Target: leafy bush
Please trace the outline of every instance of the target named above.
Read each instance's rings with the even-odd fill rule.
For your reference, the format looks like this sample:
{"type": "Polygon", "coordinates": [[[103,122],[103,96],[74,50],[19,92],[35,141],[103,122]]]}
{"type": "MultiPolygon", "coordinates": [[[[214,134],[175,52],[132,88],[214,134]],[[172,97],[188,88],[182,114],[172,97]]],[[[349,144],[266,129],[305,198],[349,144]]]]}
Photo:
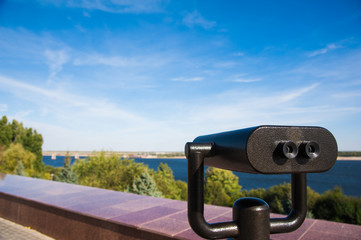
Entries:
{"type": "Polygon", "coordinates": [[[205,202],[209,204],[228,206],[232,206],[233,202],[238,198],[240,194],[239,192],[241,187],[238,183],[238,178],[232,171],[211,167],[207,169],[205,181],[204,196],[205,202]]]}
{"type": "Polygon", "coordinates": [[[127,192],[129,192],[142,195],[157,197],[162,197],[162,193],[158,190],[155,182],[153,178],[149,175],[147,171],[146,171],[142,173],[141,174],[139,178],[134,179],[133,183],[128,187],[127,192]]]}
{"type": "Polygon", "coordinates": [[[74,165],[74,170],[78,177],[78,182],[83,185],[121,191],[126,191],[133,183],[135,179],[140,178],[141,174],[145,172],[151,172],[146,165],[139,163],[135,163],[134,160],[128,159],[120,159],[118,155],[114,154],[106,155],[104,151],[99,153],[95,153],[90,157],[82,160],[77,161],[74,165]]]}
{"type": "Polygon", "coordinates": [[[76,184],[78,181],[77,175],[76,174],[74,170],[73,172],[73,168],[71,165],[71,158],[69,152],[67,152],[64,162],[64,167],[60,169],[62,170],[56,175],[56,179],[54,180],[58,181],[63,182],[76,184]]]}
{"type": "Polygon", "coordinates": [[[335,187],[334,189],[326,192],[319,197],[316,201],[312,210],[313,213],[316,218],[328,220],[332,221],[348,223],[361,225],[361,199],[359,198],[351,197],[343,195],[342,189],[339,187],[335,187]]]}
{"type": "Polygon", "coordinates": [[[187,198],[187,185],[185,182],[179,181],[175,181],[172,169],[166,164],[164,163],[160,163],[160,164],[157,169],[157,170],[154,174],[154,179],[156,183],[157,187],[161,192],[165,198],[181,200],[186,200],[187,198]]]}

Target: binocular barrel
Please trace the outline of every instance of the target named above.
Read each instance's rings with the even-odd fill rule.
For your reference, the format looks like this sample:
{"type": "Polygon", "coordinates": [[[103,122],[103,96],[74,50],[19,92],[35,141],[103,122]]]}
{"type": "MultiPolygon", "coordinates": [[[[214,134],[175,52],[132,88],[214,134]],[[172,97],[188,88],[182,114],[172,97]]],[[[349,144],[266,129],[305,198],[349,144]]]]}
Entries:
{"type": "Polygon", "coordinates": [[[320,172],[326,171],[333,166],[337,158],[337,144],[335,138],[327,129],[319,127],[285,126],[270,126],[266,125],[227,132],[196,137],[193,143],[214,143],[214,151],[212,155],[205,157],[204,161],[205,165],[236,171],[252,173],[273,174],[305,173],[320,172]]]}

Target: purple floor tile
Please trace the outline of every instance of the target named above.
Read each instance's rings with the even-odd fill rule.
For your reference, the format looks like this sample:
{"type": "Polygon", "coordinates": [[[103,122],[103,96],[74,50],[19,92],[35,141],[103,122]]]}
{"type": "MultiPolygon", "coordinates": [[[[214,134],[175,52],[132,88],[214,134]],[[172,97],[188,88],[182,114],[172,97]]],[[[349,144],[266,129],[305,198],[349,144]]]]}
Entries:
{"type": "Polygon", "coordinates": [[[208,222],[211,223],[226,222],[230,222],[232,221],[232,217],[221,215],[223,216],[219,216],[209,220],[208,222]]]}
{"type": "Polygon", "coordinates": [[[158,206],[150,208],[141,211],[133,212],[113,218],[109,219],[117,222],[125,223],[129,225],[139,226],[141,224],[146,224],[146,223],[157,219],[166,217],[171,214],[175,213],[180,210],[172,208],[165,207],[161,206],[158,206]]]}
{"type": "Polygon", "coordinates": [[[204,216],[207,221],[208,221],[214,218],[228,213],[232,214],[232,208],[224,207],[209,205],[205,205],[204,208],[204,216]]]}
{"type": "Polygon", "coordinates": [[[87,213],[94,216],[105,219],[108,219],[124,215],[130,212],[122,209],[116,208],[109,206],[107,207],[99,208],[92,210],[88,211],[87,213]]]}
{"type": "Polygon", "coordinates": [[[168,200],[168,202],[167,202],[163,205],[162,206],[178,209],[187,209],[187,203],[186,201],[172,200],[168,200]]]}
{"type": "Polygon", "coordinates": [[[177,213],[170,216],[168,217],[174,219],[178,221],[188,222],[187,209],[185,209],[177,213]]]}
{"type": "Polygon", "coordinates": [[[168,235],[173,236],[190,228],[188,223],[182,221],[178,221],[174,219],[170,218],[163,218],[143,225],[141,225],[140,229],[146,229],[155,232],[160,232],[160,233],[168,235]]]}
{"type": "Polygon", "coordinates": [[[302,225],[296,230],[292,232],[279,234],[272,234],[271,237],[272,240],[282,240],[295,239],[299,239],[307,232],[308,232],[311,227],[315,224],[315,220],[311,219],[306,219],[302,225]]]}
{"type": "Polygon", "coordinates": [[[361,226],[349,224],[340,223],[332,222],[321,220],[316,220],[316,223],[311,227],[310,231],[315,232],[319,232],[323,234],[337,235],[340,238],[347,237],[345,236],[355,239],[361,239],[361,226]]]}
{"type": "Polygon", "coordinates": [[[182,232],[177,234],[177,235],[174,236],[174,237],[182,239],[197,240],[203,240],[205,239],[201,237],[196,234],[192,229],[188,229],[188,230],[182,232]]]}
{"type": "Polygon", "coordinates": [[[316,240],[314,239],[321,240],[360,240],[361,236],[356,237],[356,238],[346,235],[327,233],[326,231],[326,233],[318,231],[309,231],[303,235],[299,240],[316,240]]]}
{"type": "Polygon", "coordinates": [[[149,208],[155,207],[156,206],[160,206],[169,202],[169,199],[158,198],[150,197],[146,197],[142,196],[142,198],[137,199],[133,201],[127,201],[113,206],[116,208],[118,208],[132,212],[143,210],[149,208]]]}

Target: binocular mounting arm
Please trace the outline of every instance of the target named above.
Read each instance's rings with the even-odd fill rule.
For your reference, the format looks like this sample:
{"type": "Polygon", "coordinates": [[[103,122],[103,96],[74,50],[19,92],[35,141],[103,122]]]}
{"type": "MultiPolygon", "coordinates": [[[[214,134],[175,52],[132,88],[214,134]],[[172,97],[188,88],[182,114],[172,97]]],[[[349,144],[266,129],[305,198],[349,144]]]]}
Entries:
{"type": "MultiPolygon", "coordinates": [[[[186,156],[188,160],[188,220],[193,230],[199,235],[205,238],[213,239],[226,238],[231,238],[242,239],[247,235],[247,239],[266,239],[270,233],[279,233],[290,232],[298,228],[303,222],[306,216],[307,208],[307,196],[306,173],[294,173],[291,178],[292,194],[292,212],[285,218],[281,218],[269,219],[269,206],[262,200],[264,203],[256,208],[259,209],[254,211],[251,209],[244,211],[246,216],[238,217],[244,213],[235,213],[239,208],[234,203],[233,210],[233,221],[229,222],[213,223],[208,223],[204,217],[204,158],[215,154],[214,143],[187,143],[185,147],[186,156]],[[256,229],[253,234],[249,226],[256,229]],[[254,234],[253,238],[249,237],[254,234]],[[245,223],[248,226],[244,227],[245,223]],[[257,216],[264,215],[261,217],[257,216]]],[[[251,200],[257,203],[253,198],[251,200]]]]}

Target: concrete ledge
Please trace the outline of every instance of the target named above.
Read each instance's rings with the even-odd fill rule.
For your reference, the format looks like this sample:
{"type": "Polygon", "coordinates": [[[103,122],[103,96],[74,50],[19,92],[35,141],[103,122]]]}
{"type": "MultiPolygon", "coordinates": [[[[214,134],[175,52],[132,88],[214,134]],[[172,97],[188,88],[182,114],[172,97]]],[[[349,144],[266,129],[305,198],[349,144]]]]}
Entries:
{"type": "MultiPolygon", "coordinates": [[[[187,202],[143,196],[127,193],[43,180],[3,174],[0,177],[0,217],[7,219],[25,226],[29,226],[42,233],[56,239],[201,239],[190,228],[187,218],[187,202]]],[[[361,234],[361,226],[323,221],[319,220],[307,219],[299,229],[292,233],[271,235],[271,239],[358,239],[361,234]]],[[[210,222],[230,221],[232,217],[232,208],[205,205],[205,219],[210,222]]]]}

